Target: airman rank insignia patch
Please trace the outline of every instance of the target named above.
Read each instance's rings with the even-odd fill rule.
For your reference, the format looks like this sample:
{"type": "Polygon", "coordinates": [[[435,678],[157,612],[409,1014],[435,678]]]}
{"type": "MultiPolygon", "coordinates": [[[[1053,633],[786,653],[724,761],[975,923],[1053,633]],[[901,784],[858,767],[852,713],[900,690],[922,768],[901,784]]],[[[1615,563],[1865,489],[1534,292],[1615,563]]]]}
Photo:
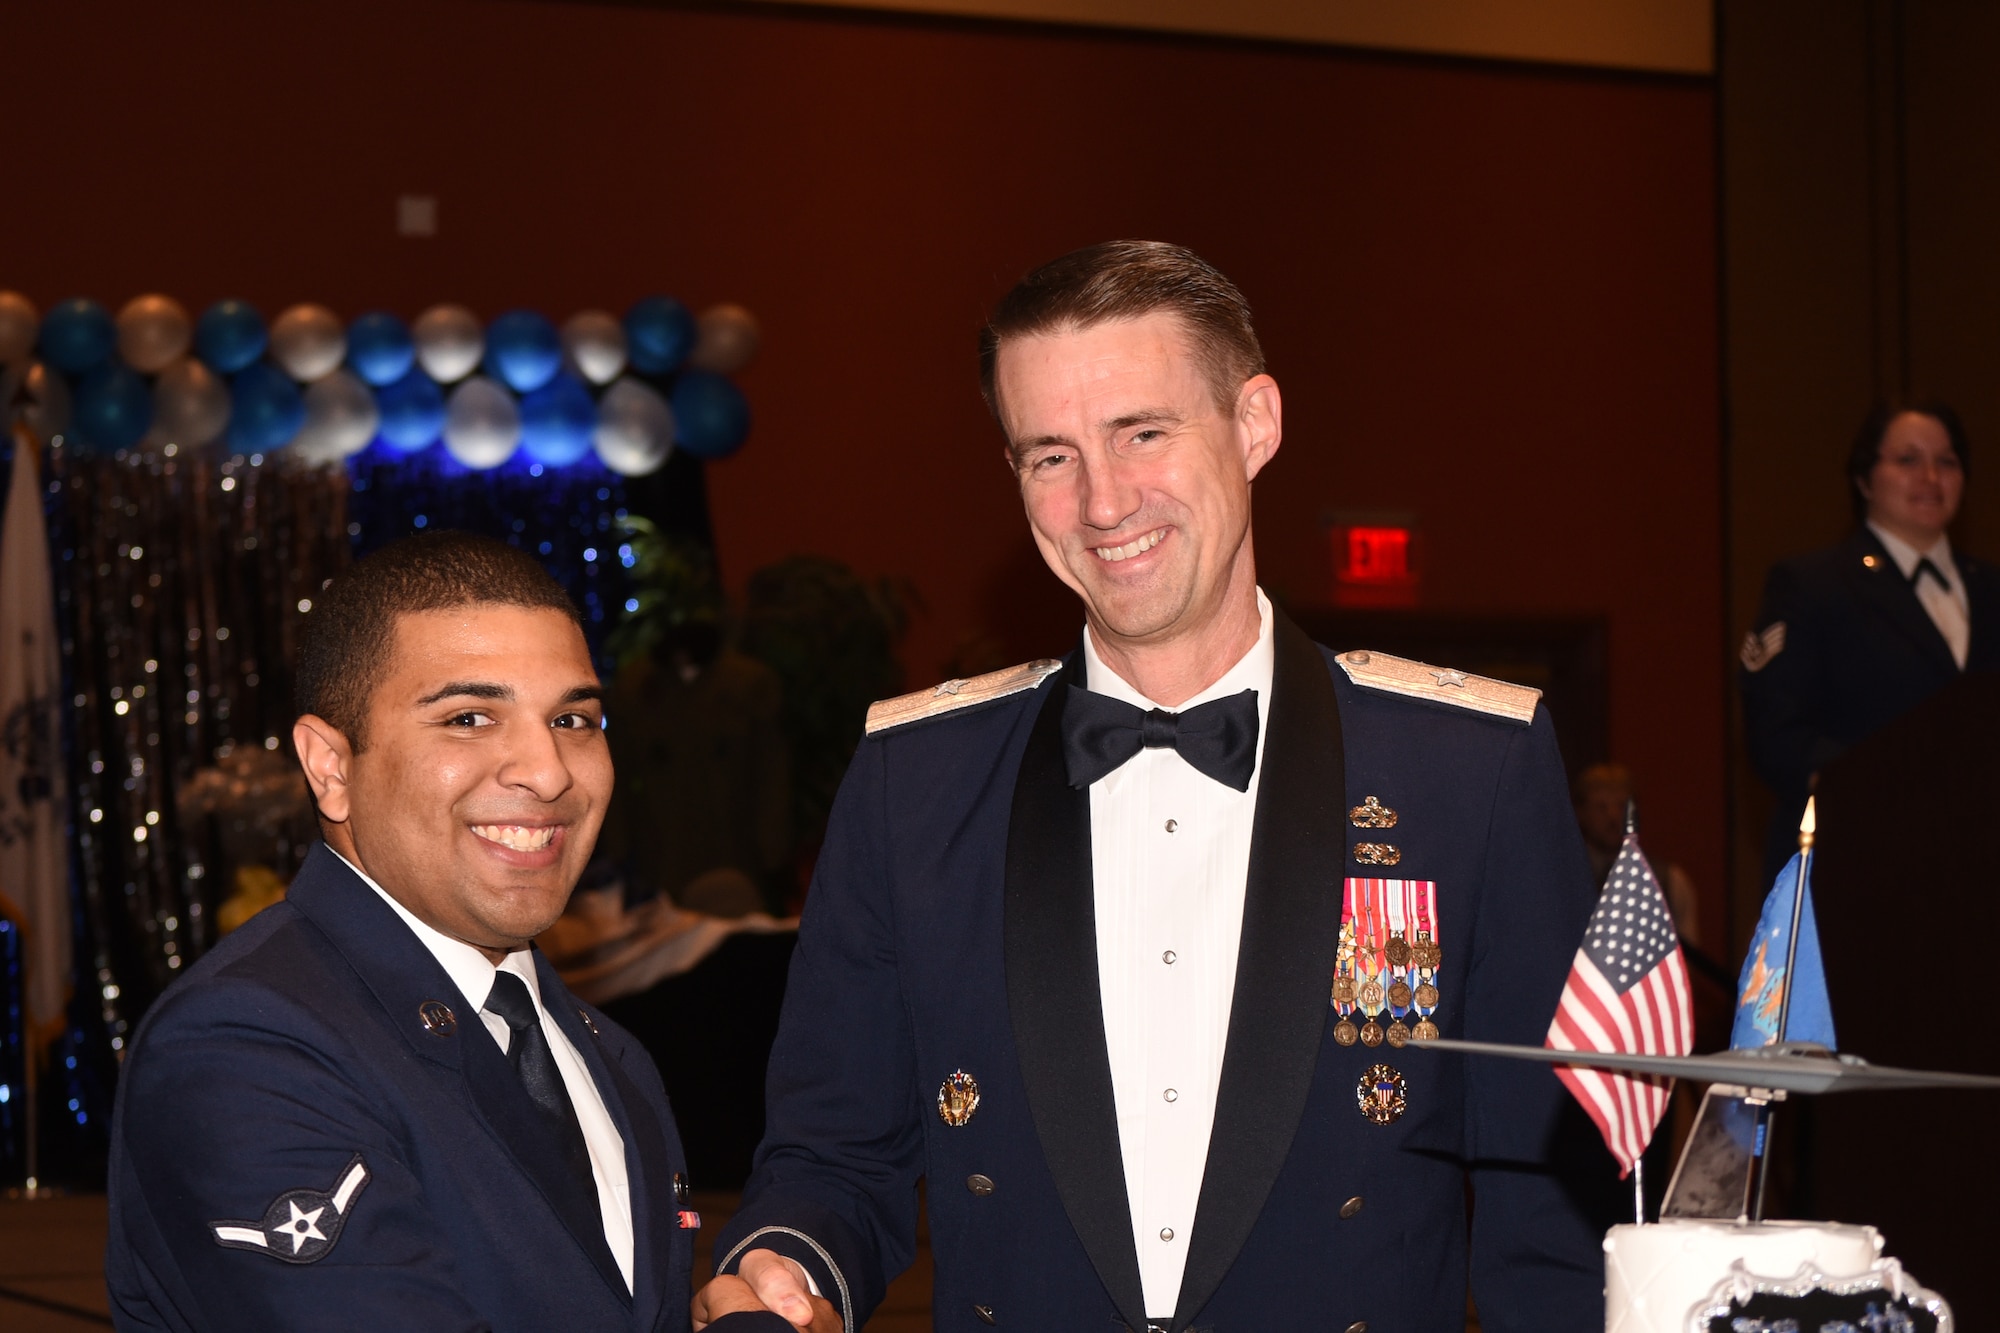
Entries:
{"type": "Polygon", "coordinates": [[[1786,622],[1777,621],[1760,632],[1756,631],[1747,632],[1739,652],[1739,658],[1743,667],[1751,673],[1758,672],[1779,654],[1784,649],[1786,638],[1786,622]]]}
{"type": "Polygon", "coordinates": [[[210,1223],[215,1241],[223,1247],[261,1252],[288,1263],[305,1264],[316,1262],[330,1252],[341,1234],[355,1199],[371,1177],[362,1157],[356,1154],[329,1193],[307,1188],[287,1191],[271,1203],[260,1222],[229,1221],[210,1223]]]}
{"type": "Polygon", "coordinates": [[[1033,662],[970,678],[949,680],[934,687],[872,704],[867,713],[866,730],[868,735],[1036,688],[1063,667],[1059,659],[1040,659],[1033,662]]]}
{"type": "Polygon", "coordinates": [[[1525,725],[1531,723],[1542,691],[1448,668],[1442,668],[1377,652],[1357,650],[1340,654],[1337,660],[1350,681],[1356,685],[1433,703],[1440,703],[1487,713],[1525,725]]]}

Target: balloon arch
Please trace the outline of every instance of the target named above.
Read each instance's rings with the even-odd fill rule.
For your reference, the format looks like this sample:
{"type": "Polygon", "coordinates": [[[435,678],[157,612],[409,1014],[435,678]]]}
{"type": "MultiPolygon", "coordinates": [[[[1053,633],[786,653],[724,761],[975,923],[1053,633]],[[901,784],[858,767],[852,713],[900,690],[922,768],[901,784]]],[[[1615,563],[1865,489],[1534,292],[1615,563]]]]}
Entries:
{"type": "Polygon", "coordinates": [[[751,427],[748,403],[728,376],[746,365],[758,349],[758,324],[740,305],[716,304],[697,317],[670,296],[642,298],[620,319],[597,309],[576,313],[559,328],[537,311],[512,309],[484,325],[462,305],[436,305],[408,324],[384,310],[363,314],[346,325],[320,304],[295,304],[269,322],[242,300],[220,300],[192,321],[180,303],[160,294],[137,297],[114,316],[93,300],[72,298],[42,315],[21,294],[0,290],[0,401],[21,412],[43,439],[61,435],[85,452],[118,453],[151,441],[173,451],[219,444],[230,455],[269,455],[283,449],[313,464],[340,462],[374,445],[405,456],[439,447],[465,469],[484,472],[523,454],[534,471],[570,467],[592,456],[621,477],[657,472],[675,447],[706,461],[740,449],[751,427]]]}

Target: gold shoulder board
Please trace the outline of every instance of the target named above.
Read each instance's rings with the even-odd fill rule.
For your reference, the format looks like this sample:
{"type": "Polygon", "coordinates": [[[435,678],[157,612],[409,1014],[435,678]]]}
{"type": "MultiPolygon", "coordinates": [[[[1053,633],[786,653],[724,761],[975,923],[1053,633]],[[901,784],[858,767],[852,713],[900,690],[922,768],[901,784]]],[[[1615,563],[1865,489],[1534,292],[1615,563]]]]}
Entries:
{"type": "Polygon", "coordinates": [[[1350,680],[1358,685],[1431,702],[1449,704],[1498,716],[1526,725],[1532,722],[1541,690],[1376,652],[1356,650],[1339,654],[1338,662],[1350,680]]]}
{"type": "Polygon", "coordinates": [[[871,734],[1039,687],[1045,679],[1061,669],[1063,663],[1056,658],[1039,660],[970,678],[949,680],[934,687],[872,704],[867,714],[866,733],[871,734]]]}

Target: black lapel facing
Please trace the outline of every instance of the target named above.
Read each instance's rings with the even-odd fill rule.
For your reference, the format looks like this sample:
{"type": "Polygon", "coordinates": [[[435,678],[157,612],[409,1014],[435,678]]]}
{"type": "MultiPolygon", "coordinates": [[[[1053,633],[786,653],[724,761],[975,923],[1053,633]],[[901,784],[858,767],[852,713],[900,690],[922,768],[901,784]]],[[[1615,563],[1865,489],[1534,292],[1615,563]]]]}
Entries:
{"type": "Polygon", "coordinates": [[[1131,1328],[1145,1328],[1146,1317],[1125,1181],[1102,1012],[1095,936],[1089,793],[1069,786],[1060,730],[1067,684],[1082,675],[1075,655],[1062,675],[1042,686],[1044,700],[1023,755],[1010,816],[1004,888],[1004,956],[1010,1017],[1037,1136],[1069,1219],[1113,1301],[1131,1328]]]}
{"type": "Polygon", "coordinates": [[[1857,556],[1847,562],[1846,572],[1860,599],[1902,632],[1949,679],[1958,675],[1958,667],[1949,646],[1911,585],[1874,533],[1864,526],[1853,546],[1857,556]],[[1876,563],[1865,563],[1870,556],[1876,563]]]}
{"type": "Polygon", "coordinates": [[[1343,745],[1337,701],[1327,663],[1319,648],[1285,616],[1274,612],[1274,680],[1262,760],[1236,982],[1209,1152],[1174,1324],[1184,1330],[1217,1289],[1260,1216],[1303,1118],[1324,1034],[1337,941],[1346,840],[1343,745]]]}

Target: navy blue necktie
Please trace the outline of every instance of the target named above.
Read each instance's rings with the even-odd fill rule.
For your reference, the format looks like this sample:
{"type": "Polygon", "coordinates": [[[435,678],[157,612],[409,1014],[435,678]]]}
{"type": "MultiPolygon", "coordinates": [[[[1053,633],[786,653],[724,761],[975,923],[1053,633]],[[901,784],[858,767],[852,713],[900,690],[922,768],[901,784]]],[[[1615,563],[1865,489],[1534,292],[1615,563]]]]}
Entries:
{"type": "Polygon", "coordinates": [[[1084,788],[1121,766],[1144,748],[1171,748],[1200,773],[1236,790],[1246,792],[1255,767],[1258,730],[1257,692],[1252,689],[1179,712],[1157,709],[1147,710],[1073,685],[1069,687],[1062,723],[1066,769],[1072,787],[1084,788]]]}
{"type": "Polygon", "coordinates": [[[512,1033],[506,1054],[549,1131],[559,1144],[566,1163],[586,1180],[592,1179],[589,1156],[578,1119],[541,1023],[540,1012],[523,979],[503,968],[496,972],[495,981],[483,1008],[504,1020],[512,1033]]]}

